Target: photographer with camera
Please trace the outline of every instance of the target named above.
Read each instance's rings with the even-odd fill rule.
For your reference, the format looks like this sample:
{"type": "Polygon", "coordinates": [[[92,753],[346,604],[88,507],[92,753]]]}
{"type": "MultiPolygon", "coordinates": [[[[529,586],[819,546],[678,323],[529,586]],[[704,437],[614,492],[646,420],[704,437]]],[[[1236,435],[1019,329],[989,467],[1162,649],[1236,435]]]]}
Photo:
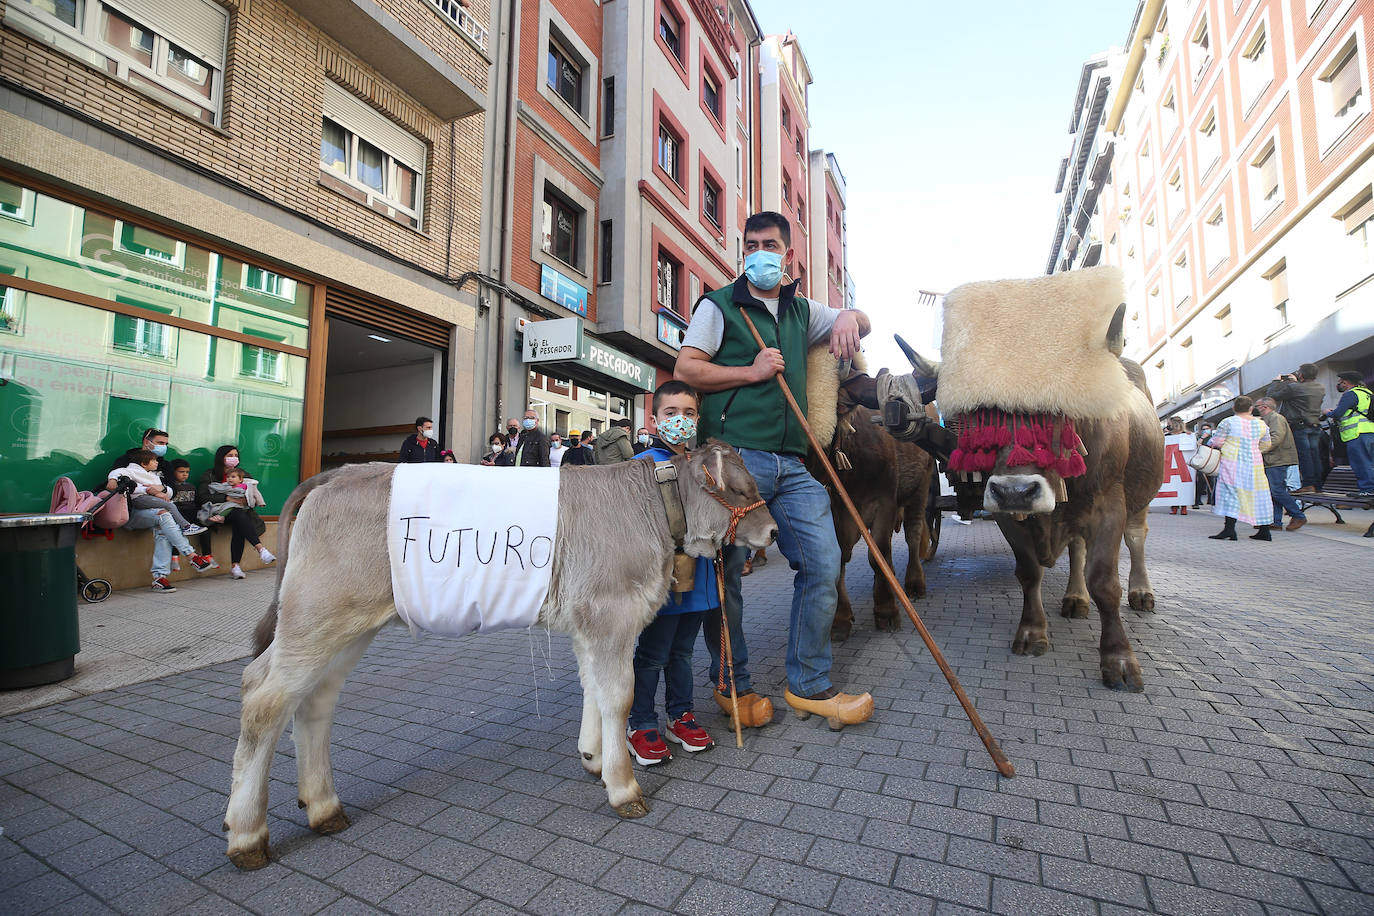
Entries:
{"type": "Polygon", "coordinates": [[[1325,392],[1325,387],[1315,380],[1318,370],[1316,364],[1304,363],[1295,372],[1278,376],[1267,388],[1266,395],[1278,402],[1278,412],[1288,421],[1297,450],[1301,486],[1295,493],[1313,493],[1319,489],[1322,475],[1319,450],[1320,436],[1321,407],[1325,392]]]}

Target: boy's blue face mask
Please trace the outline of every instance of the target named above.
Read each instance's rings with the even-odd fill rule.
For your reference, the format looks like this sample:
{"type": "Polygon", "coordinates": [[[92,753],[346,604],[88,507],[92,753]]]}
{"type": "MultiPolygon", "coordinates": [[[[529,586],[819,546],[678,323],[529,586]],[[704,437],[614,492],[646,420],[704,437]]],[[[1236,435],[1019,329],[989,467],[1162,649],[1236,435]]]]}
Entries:
{"type": "Polygon", "coordinates": [[[782,254],[762,250],[758,250],[748,254],[745,258],[745,274],[749,282],[761,290],[771,290],[778,286],[782,278],[782,254]]]}

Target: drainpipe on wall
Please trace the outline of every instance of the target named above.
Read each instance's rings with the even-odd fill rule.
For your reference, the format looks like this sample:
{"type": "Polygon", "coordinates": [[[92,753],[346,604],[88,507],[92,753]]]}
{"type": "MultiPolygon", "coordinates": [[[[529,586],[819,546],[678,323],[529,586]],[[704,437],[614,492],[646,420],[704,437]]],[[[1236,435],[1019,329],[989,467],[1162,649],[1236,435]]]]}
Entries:
{"type": "Polygon", "coordinates": [[[495,397],[493,429],[499,429],[503,418],[504,393],[505,333],[507,321],[506,301],[509,294],[507,288],[508,274],[511,201],[513,196],[514,164],[513,160],[515,121],[514,112],[516,84],[515,80],[518,51],[520,0],[510,0],[507,22],[507,69],[504,99],[505,135],[503,140],[501,210],[498,253],[496,274],[503,292],[498,301],[495,370],[495,397]]]}

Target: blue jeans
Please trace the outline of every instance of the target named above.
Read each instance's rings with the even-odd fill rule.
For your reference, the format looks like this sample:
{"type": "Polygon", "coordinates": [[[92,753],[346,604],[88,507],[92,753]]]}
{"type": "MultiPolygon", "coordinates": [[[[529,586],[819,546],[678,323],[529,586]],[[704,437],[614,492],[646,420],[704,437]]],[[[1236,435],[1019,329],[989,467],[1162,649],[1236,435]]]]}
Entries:
{"type": "Polygon", "coordinates": [[[194,555],[194,551],[171,514],[166,509],[131,509],[129,520],[123,527],[129,530],[152,529],[154,534],[154,548],[151,569],[153,578],[169,576],[173,546],[181,555],[188,556],[194,555]]]}
{"type": "MultiPolygon", "coordinates": [[[[802,698],[829,689],[831,661],[830,630],[835,613],[841,553],[834,532],[828,491],[808,472],[799,457],[750,449],[738,450],[779,528],[778,547],[795,572],[786,658],[788,688],[802,698]]],[[[725,569],[725,612],[729,627],[736,688],[741,694],[752,688],[742,621],[741,572],[749,552],[741,547],[728,546],[724,549],[725,569]]],[[[720,654],[719,615],[708,612],[705,623],[707,647],[711,655],[710,677],[714,686],[720,683],[720,654]]]]}
{"type": "Polygon", "coordinates": [[[662,671],[665,688],[665,707],[669,722],[692,710],[694,688],[692,674],[692,661],[694,645],[706,612],[700,611],[657,616],[640,635],[633,659],[635,685],[628,723],[630,730],[658,729],[655,705],[659,676],[662,671]]]}
{"type": "Polygon", "coordinates": [[[1265,466],[1265,473],[1269,484],[1273,506],[1273,525],[1281,527],[1283,520],[1283,515],[1285,508],[1290,516],[1296,519],[1306,520],[1305,514],[1296,500],[1287,487],[1287,473],[1289,466],[1265,466]]]}
{"type": "Polygon", "coordinates": [[[1322,477],[1320,455],[1320,428],[1313,426],[1301,427],[1291,423],[1291,430],[1298,455],[1298,465],[1300,473],[1301,485],[1320,489],[1322,477]]]}
{"type": "Polygon", "coordinates": [[[1346,443],[1347,456],[1360,492],[1374,492],[1374,433],[1364,433],[1346,443]]]}

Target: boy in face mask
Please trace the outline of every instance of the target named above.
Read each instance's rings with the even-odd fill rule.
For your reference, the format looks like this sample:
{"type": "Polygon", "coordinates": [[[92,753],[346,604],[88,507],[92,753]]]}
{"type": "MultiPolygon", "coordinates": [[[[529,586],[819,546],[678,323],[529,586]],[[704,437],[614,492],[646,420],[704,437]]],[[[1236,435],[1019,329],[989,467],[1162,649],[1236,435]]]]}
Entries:
{"type": "MultiPolygon", "coordinates": [[[[720,605],[711,559],[695,558],[690,588],[679,574],[669,598],[656,617],[641,634],[634,655],[635,686],[626,735],[633,757],[645,767],[670,759],[672,755],[660,730],[654,703],[661,671],[665,684],[665,706],[669,725],[665,737],[691,754],[714,746],[712,738],[693,718],[692,650],[706,614],[720,605]]],[[[683,382],[672,380],[658,387],[653,396],[653,411],[659,437],[634,458],[661,462],[684,453],[697,428],[698,399],[694,390],[683,382]]],[[[678,558],[674,563],[675,572],[683,561],[678,558]]]]}
{"type": "MultiPolygon", "coordinates": [[[[872,696],[840,693],[831,682],[830,630],[835,612],[840,561],[827,490],[801,464],[809,445],[799,421],[792,414],[774,377],[781,375],[805,412],[807,347],[828,341],[830,352],[838,359],[851,359],[870,326],[867,317],[855,309],[836,310],[798,295],[798,282],[785,282],[785,272],[793,257],[789,221],[779,213],[767,211],[750,215],[744,227],[745,272],[733,284],[707,293],[697,302],[676,363],[675,376],[701,392],[701,435],[721,439],[737,449],[781,531],[778,546],[796,570],[786,660],[788,688],[783,697],[798,714],[814,714],[846,725],[865,721],[873,714],[872,696]],[[746,313],[764,341],[760,349],[744,320],[746,313]]],[[[772,702],[752,690],[742,620],[741,574],[749,551],[736,545],[725,548],[726,580],[725,616],[730,628],[741,726],[761,726],[772,719],[772,702]]],[[[716,681],[721,663],[715,616],[706,621],[706,640],[712,656],[712,679],[716,681]]],[[[715,700],[728,715],[733,710],[730,698],[717,691],[715,700]]]]}

